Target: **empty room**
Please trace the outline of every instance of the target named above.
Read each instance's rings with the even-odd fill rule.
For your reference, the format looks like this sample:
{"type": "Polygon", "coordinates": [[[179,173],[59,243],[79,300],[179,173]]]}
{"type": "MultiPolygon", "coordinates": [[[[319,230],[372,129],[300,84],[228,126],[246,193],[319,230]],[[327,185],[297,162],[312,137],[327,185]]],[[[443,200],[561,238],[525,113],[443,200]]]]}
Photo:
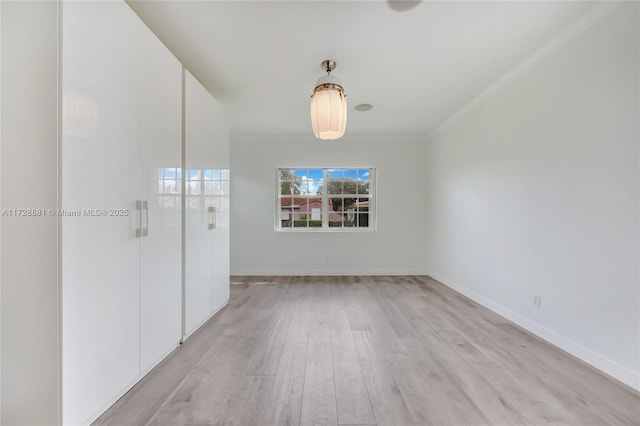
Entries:
{"type": "Polygon", "coordinates": [[[228,0],[0,0],[0,425],[7,426],[110,425],[225,426],[640,425],[640,1],[228,0]]]}

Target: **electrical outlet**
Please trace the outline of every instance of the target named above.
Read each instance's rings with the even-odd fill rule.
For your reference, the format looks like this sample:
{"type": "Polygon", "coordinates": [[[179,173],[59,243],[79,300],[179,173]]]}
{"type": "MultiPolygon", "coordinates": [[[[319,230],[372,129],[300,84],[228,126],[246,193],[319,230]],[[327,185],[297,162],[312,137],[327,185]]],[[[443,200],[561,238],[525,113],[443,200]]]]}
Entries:
{"type": "Polygon", "coordinates": [[[541,297],[539,296],[534,296],[533,302],[534,306],[536,306],[539,310],[541,306],[541,297]]]}

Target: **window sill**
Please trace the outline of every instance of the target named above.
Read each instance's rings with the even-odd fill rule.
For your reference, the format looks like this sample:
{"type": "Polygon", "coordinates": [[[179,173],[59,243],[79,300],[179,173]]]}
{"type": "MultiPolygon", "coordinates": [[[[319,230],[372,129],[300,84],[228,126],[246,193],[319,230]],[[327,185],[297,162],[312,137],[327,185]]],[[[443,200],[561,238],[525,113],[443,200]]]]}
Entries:
{"type": "Polygon", "coordinates": [[[275,228],[273,232],[280,233],[368,233],[375,232],[378,230],[374,227],[367,228],[275,228]]]}

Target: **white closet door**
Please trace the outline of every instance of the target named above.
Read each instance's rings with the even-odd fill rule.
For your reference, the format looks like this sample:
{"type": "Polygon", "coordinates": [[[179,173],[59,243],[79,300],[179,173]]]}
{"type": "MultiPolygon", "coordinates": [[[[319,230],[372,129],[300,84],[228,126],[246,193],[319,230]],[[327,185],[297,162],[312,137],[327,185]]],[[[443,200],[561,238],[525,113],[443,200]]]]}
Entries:
{"type": "Polygon", "coordinates": [[[141,142],[141,199],[146,201],[144,216],[148,219],[148,232],[141,238],[140,307],[140,355],[141,373],[146,372],[177,346],[181,338],[182,305],[181,298],[181,213],[180,180],[182,152],[182,65],[146,27],[140,56],[142,60],[139,87],[140,92],[141,142]]]}
{"type": "Polygon", "coordinates": [[[213,97],[214,121],[214,135],[213,142],[215,153],[213,160],[214,170],[220,170],[220,181],[219,190],[214,191],[214,203],[216,210],[216,225],[212,237],[213,248],[212,265],[212,302],[213,310],[217,311],[227,303],[229,299],[230,284],[229,233],[230,212],[229,207],[230,172],[229,167],[230,160],[229,151],[229,130],[224,112],[217,100],[213,97]]]}
{"type": "Polygon", "coordinates": [[[213,312],[212,299],[212,281],[213,231],[210,227],[212,217],[204,191],[205,171],[213,169],[215,154],[214,139],[215,135],[213,98],[189,72],[185,70],[185,198],[186,202],[185,213],[185,338],[197,329],[213,312]]]}
{"type": "Polygon", "coordinates": [[[228,302],[229,293],[229,131],[223,111],[219,103],[189,72],[185,70],[185,169],[186,187],[185,278],[186,307],[185,312],[185,337],[189,335],[213,314],[228,302]]]}
{"type": "MultiPolygon", "coordinates": [[[[213,234],[212,263],[212,306],[214,312],[223,307],[229,300],[230,283],[229,234],[229,198],[228,193],[222,194],[214,203],[216,206],[216,228],[213,234]]],[[[224,171],[229,169],[221,169],[224,171]]],[[[228,187],[228,181],[226,186],[228,187]]]]}
{"type": "Polygon", "coordinates": [[[136,236],[135,200],[140,198],[138,165],[139,155],[139,110],[137,67],[140,62],[140,22],[126,4],[118,2],[64,2],[62,7],[63,132],[62,147],[62,206],[70,214],[80,214],[62,219],[62,296],[63,424],[79,424],[87,422],[130,385],[139,375],[139,287],[140,241],[136,236]],[[108,216],[109,209],[129,209],[129,216],[108,216]],[[98,209],[100,216],[88,216],[89,209],[98,209]]]}

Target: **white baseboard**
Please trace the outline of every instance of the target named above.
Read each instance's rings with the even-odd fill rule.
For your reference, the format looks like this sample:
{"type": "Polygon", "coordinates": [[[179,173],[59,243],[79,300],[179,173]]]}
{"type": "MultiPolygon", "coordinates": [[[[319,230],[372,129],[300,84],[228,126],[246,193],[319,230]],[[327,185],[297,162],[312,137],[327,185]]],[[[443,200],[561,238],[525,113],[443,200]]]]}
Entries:
{"type": "Polygon", "coordinates": [[[623,366],[601,354],[583,346],[567,337],[535,321],[505,307],[466,287],[457,284],[443,277],[429,274],[434,279],[450,288],[509,320],[553,345],[565,351],[595,368],[630,387],[640,392],[640,373],[623,366]]]}
{"type": "Polygon", "coordinates": [[[240,269],[231,271],[231,276],[350,276],[354,275],[363,276],[416,275],[427,275],[426,270],[420,269],[335,269],[328,268],[324,269],[240,269]]]}

